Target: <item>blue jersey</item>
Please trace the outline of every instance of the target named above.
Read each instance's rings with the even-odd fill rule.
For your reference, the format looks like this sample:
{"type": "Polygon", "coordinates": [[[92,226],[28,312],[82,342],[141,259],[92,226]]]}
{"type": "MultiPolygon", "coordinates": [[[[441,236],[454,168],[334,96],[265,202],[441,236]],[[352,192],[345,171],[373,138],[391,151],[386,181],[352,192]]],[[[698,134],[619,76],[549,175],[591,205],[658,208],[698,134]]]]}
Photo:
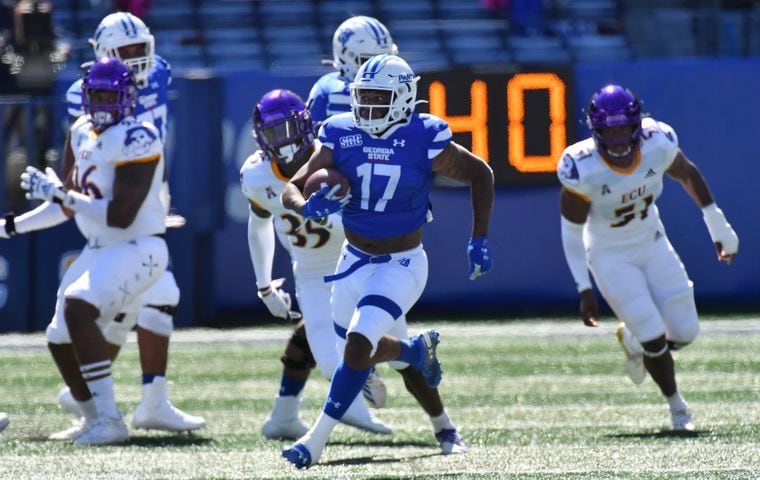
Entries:
{"type": "Polygon", "coordinates": [[[380,138],[372,136],[355,126],[350,112],[331,117],[324,122],[318,133],[323,146],[332,149],[334,167],[340,170],[350,180],[352,197],[342,214],[344,227],[365,237],[374,238],[385,238],[397,236],[414,231],[425,223],[433,177],[432,160],[452,141],[452,134],[447,123],[438,117],[428,114],[412,114],[409,123],[391,128],[380,138]]]}
{"type": "Polygon", "coordinates": [[[351,111],[351,102],[349,86],[350,81],[340,76],[338,72],[332,72],[324,75],[314,84],[310,92],[307,102],[313,122],[317,124],[336,114],[351,111]]]}
{"type": "MultiPolygon", "coordinates": [[[[149,73],[147,85],[139,89],[136,107],[133,115],[137,120],[150,122],[159,130],[161,137],[165,142],[168,125],[168,87],[172,84],[171,66],[162,58],[156,55],[156,64],[153,70],[149,73]]],[[[83,114],[82,105],[81,79],[73,83],[66,92],[67,112],[73,117],[78,117],[83,114]]]]}

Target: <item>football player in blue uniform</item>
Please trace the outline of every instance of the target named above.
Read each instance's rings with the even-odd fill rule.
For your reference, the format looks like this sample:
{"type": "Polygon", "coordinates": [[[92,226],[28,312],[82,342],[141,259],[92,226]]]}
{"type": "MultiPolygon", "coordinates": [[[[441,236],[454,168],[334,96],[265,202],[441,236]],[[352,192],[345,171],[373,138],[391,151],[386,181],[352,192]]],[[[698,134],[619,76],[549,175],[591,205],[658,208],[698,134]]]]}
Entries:
{"type": "Polygon", "coordinates": [[[417,76],[403,59],[393,55],[379,55],[369,59],[359,70],[351,87],[352,100],[351,113],[335,115],[324,122],[318,136],[321,144],[304,167],[300,169],[286,186],[282,196],[283,205],[309,219],[320,219],[340,210],[347,241],[334,275],[324,278],[333,283],[331,302],[336,331],[345,339],[344,356],[333,377],[322,412],[310,430],[294,444],[283,451],[283,456],[298,468],[307,467],[317,462],[332,430],[342,416],[351,400],[361,389],[373,364],[387,361],[401,373],[408,388],[431,418],[435,435],[444,454],[463,453],[468,449],[445,411],[436,387],[442,378],[436,354],[439,334],[432,330],[408,339],[404,316],[421,295],[427,280],[428,264],[422,244],[422,227],[426,221],[430,189],[436,172],[470,184],[473,212],[472,234],[467,250],[470,262],[469,277],[474,279],[490,270],[492,263],[487,235],[494,194],[493,173],[484,161],[452,141],[452,134],[445,121],[432,115],[415,113],[417,76]],[[302,192],[306,179],[320,168],[336,168],[350,180],[350,193],[344,197],[336,197],[337,186],[322,188],[305,200],[302,192]]]}
{"type": "Polygon", "coordinates": [[[355,16],[346,20],[335,30],[332,41],[333,49],[333,59],[332,64],[336,71],[323,75],[312,87],[307,102],[312,120],[317,127],[325,120],[334,114],[349,112],[351,108],[351,101],[349,87],[361,65],[370,57],[381,54],[397,54],[397,48],[387,28],[375,18],[366,16],[355,16]]]}
{"type": "MultiPolygon", "coordinates": [[[[312,86],[307,103],[315,131],[323,121],[335,114],[349,112],[351,101],[349,86],[362,64],[373,56],[381,54],[396,54],[398,50],[387,28],[376,18],[365,16],[354,16],[342,22],[334,32],[332,41],[333,49],[333,65],[336,71],[324,75],[312,86]]],[[[362,392],[368,403],[375,408],[382,408],[385,403],[387,390],[377,370],[373,367],[362,392]]]]}
{"type": "MultiPolygon", "coordinates": [[[[181,295],[172,271],[168,270],[150,290],[144,306],[140,313],[136,330],[143,374],[142,398],[133,415],[133,427],[171,431],[191,431],[205,426],[205,420],[201,417],[187,414],[173,406],[169,400],[165,375],[167,370],[169,341],[173,328],[173,318],[181,295]]],[[[97,60],[104,58],[116,58],[132,69],[138,89],[136,105],[133,114],[140,121],[150,122],[158,129],[162,140],[166,142],[168,123],[168,89],[172,81],[171,69],[168,63],[154,52],[155,39],[143,21],[130,13],[118,12],[104,17],[90,40],[97,60]]],[[[82,107],[81,79],[71,85],[66,94],[68,113],[75,119],[83,114],[82,107]]],[[[59,396],[59,402],[66,410],[80,417],[80,409],[66,387],[59,396]]],[[[67,136],[63,172],[64,176],[70,172],[73,160],[67,136]]],[[[180,216],[169,216],[166,224],[170,226],[180,226],[184,223],[180,216]]],[[[170,202],[168,184],[165,180],[162,196],[168,209],[170,202]]]]}

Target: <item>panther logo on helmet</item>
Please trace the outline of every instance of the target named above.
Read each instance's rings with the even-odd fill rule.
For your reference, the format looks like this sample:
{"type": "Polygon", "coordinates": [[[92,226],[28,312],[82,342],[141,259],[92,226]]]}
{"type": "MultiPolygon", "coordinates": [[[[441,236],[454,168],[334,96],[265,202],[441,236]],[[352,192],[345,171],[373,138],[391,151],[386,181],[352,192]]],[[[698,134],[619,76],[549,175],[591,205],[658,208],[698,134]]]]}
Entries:
{"type": "Polygon", "coordinates": [[[127,12],[117,12],[104,17],[96,29],[93,38],[89,39],[89,43],[93,46],[95,56],[97,60],[107,57],[114,58],[122,62],[132,70],[138,85],[143,85],[147,83],[148,74],[155,67],[155,40],[145,23],[139,18],[127,12]],[[128,53],[124,51],[124,47],[135,45],[136,52],[128,53]]]}
{"type": "Polygon", "coordinates": [[[381,54],[396,54],[398,50],[387,28],[375,18],[366,16],[355,16],[344,21],[336,30],[333,37],[333,45],[334,67],[339,70],[342,76],[347,79],[353,80],[358,70],[364,62],[373,56],[381,54]]]}

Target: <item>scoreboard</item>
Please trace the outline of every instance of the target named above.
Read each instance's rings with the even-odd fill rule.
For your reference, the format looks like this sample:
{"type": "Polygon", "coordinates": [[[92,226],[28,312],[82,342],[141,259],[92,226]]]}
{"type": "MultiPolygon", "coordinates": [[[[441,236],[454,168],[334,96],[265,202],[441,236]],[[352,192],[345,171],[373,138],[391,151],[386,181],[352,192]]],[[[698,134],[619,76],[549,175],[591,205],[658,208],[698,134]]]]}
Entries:
{"type": "Polygon", "coordinates": [[[418,111],[427,111],[446,120],[450,126],[455,140],[486,160],[493,169],[497,185],[544,185],[556,183],[555,167],[561,153],[568,144],[574,142],[576,120],[572,103],[571,71],[567,70],[509,72],[475,72],[467,70],[424,73],[418,85],[418,99],[428,100],[427,108],[424,104],[418,106],[418,111]]]}

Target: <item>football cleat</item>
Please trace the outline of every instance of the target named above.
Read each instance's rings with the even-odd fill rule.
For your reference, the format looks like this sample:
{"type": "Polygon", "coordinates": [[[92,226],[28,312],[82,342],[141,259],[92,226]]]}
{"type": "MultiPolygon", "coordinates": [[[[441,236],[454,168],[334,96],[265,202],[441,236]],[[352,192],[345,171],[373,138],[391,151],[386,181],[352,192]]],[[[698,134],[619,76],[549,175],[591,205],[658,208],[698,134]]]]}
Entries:
{"type": "Polygon", "coordinates": [[[59,393],[58,398],[58,403],[62,410],[66,413],[78,419],[82,417],[83,413],[78,403],[74,398],[71,393],[70,389],[67,387],[63,387],[59,393]]]}
{"type": "Polygon", "coordinates": [[[282,456],[295,466],[298,469],[307,468],[312,465],[312,458],[310,453],[306,446],[300,443],[294,443],[292,446],[282,450],[282,456]]]}
{"type": "Polygon", "coordinates": [[[442,429],[441,431],[435,434],[435,436],[441,448],[444,455],[466,453],[469,449],[459,434],[456,429],[442,429]]]}
{"type": "Polygon", "coordinates": [[[54,433],[48,436],[48,440],[55,441],[72,441],[78,438],[88,427],[88,422],[86,418],[83,417],[74,421],[71,427],[62,431],[54,433]]]}
{"type": "Polygon", "coordinates": [[[142,400],[133,414],[132,425],[135,429],[159,430],[172,432],[191,431],[199,429],[206,425],[205,418],[188,414],[173,406],[169,400],[165,377],[155,377],[152,383],[143,385],[142,400]]]}
{"type": "Polygon", "coordinates": [[[9,425],[10,421],[8,414],[3,412],[0,412],[0,432],[1,432],[9,425]]]}
{"type": "Polygon", "coordinates": [[[276,398],[274,407],[271,413],[265,420],[261,428],[261,435],[268,439],[284,439],[295,440],[305,435],[309,427],[299,416],[299,410],[300,398],[296,396],[282,396],[276,398]]]}
{"type": "Polygon", "coordinates": [[[442,372],[440,363],[436,356],[436,349],[440,341],[438,332],[434,330],[429,330],[412,338],[411,341],[417,348],[419,356],[417,362],[411,365],[422,373],[427,384],[430,388],[435,388],[440,384],[442,372]]]}
{"type": "Polygon", "coordinates": [[[340,420],[340,422],[345,424],[371,433],[383,435],[390,435],[393,431],[391,427],[376,418],[369,410],[366,404],[361,398],[357,396],[340,420]]]}
{"type": "Polygon", "coordinates": [[[377,371],[376,367],[373,366],[367,380],[362,388],[362,394],[369,405],[374,408],[383,408],[385,405],[387,397],[387,389],[382,379],[377,371]]]}
{"type": "Polygon", "coordinates": [[[691,432],[695,430],[695,426],[692,421],[691,413],[687,408],[682,409],[671,412],[671,417],[672,427],[674,431],[682,431],[691,432]]]}
{"type": "Polygon", "coordinates": [[[625,369],[628,376],[634,384],[639,385],[646,379],[647,373],[643,360],[643,348],[640,343],[633,335],[631,331],[621,322],[617,328],[616,335],[620,344],[623,347],[626,357],[625,369]]]}
{"type": "Polygon", "coordinates": [[[105,445],[122,443],[126,441],[129,436],[127,427],[120,415],[117,419],[104,416],[101,416],[91,421],[86,423],[84,430],[74,441],[75,444],[82,445],[105,445]]]}

